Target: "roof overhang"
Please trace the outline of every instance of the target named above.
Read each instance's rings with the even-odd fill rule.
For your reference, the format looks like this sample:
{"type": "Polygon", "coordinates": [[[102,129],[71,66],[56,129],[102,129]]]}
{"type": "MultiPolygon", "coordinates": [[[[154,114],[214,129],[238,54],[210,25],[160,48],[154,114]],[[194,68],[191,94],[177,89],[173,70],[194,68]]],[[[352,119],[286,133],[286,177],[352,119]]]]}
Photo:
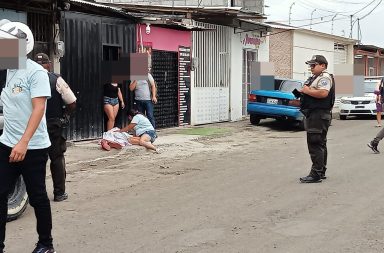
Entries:
{"type": "Polygon", "coordinates": [[[81,10],[85,12],[90,12],[102,15],[102,14],[107,15],[105,14],[110,15],[127,18],[132,19],[137,19],[132,15],[131,15],[122,9],[122,8],[110,6],[105,4],[88,1],[82,0],[68,0],[71,5],[73,5],[77,6],[81,10]]]}
{"type": "Polygon", "coordinates": [[[200,22],[232,27],[241,29],[256,30],[266,30],[268,26],[265,26],[261,21],[265,19],[265,16],[259,13],[247,10],[240,7],[208,7],[186,6],[177,6],[155,5],[149,5],[121,3],[115,3],[113,4],[105,3],[105,5],[114,6],[134,15],[141,15],[142,18],[155,16],[159,17],[166,17],[175,21],[181,21],[181,19],[191,19],[200,22]]]}

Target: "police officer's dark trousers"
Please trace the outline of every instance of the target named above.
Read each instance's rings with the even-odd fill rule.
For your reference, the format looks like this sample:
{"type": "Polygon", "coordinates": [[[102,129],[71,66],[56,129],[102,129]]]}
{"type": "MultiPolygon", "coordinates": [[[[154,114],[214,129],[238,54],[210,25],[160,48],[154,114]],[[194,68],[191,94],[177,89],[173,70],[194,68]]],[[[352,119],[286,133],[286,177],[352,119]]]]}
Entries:
{"type": "Polygon", "coordinates": [[[12,192],[16,182],[20,175],[22,175],[24,180],[29,198],[29,202],[34,209],[37,222],[37,230],[39,237],[39,243],[52,248],[52,239],[51,235],[52,225],[51,211],[50,202],[47,195],[45,182],[46,178],[46,165],[48,157],[47,149],[27,150],[24,160],[20,162],[10,163],[9,158],[12,148],[0,143],[0,249],[4,249],[5,231],[8,207],[8,195],[12,192]]]}
{"type": "Polygon", "coordinates": [[[327,162],[327,134],[328,130],[331,120],[331,112],[328,110],[324,110],[316,109],[312,110],[306,118],[306,122],[307,140],[308,150],[312,161],[312,165],[310,175],[316,177],[325,174],[327,162]]]}
{"type": "Polygon", "coordinates": [[[49,136],[51,142],[51,146],[48,151],[50,160],[50,167],[53,183],[54,190],[53,192],[55,196],[59,196],[65,193],[65,184],[66,176],[65,159],[64,154],[67,148],[66,145],[66,140],[63,135],[63,131],[62,124],[59,119],[53,120],[48,118],[47,125],[49,136]]]}

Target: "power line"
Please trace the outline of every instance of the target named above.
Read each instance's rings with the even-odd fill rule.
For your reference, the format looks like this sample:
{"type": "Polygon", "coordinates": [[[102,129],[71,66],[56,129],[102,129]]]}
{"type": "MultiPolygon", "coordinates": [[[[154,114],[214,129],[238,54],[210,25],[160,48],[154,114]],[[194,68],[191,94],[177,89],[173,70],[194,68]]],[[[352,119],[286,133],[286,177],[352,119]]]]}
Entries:
{"type": "Polygon", "coordinates": [[[364,2],[355,2],[345,1],[329,0],[322,0],[325,1],[333,3],[348,4],[354,4],[358,5],[367,4],[364,2]]]}
{"type": "Polygon", "coordinates": [[[353,16],[367,8],[369,6],[377,0],[374,0],[372,1],[368,4],[353,14],[351,15],[353,16]]]}
{"type": "Polygon", "coordinates": [[[298,2],[302,7],[307,9],[309,10],[313,10],[315,8],[318,10],[335,14],[347,16],[346,14],[342,14],[345,13],[349,13],[345,11],[346,12],[339,12],[326,9],[320,8],[316,7],[318,6],[313,6],[299,0],[298,1],[298,2]]]}
{"type": "MultiPolygon", "coordinates": [[[[291,30],[283,30],[285,31],[275,32],[277,33],[272,33],[266,36],[270,36],[286,32],[288,32],[291,30]]],[[[314,23],[312,25],[320,24],[325,23],[332,22],[332,20],[329,20],[325,21],[314,23]]],[[[308,26],[310,26],[310,24],[307,24],[299,26],[294,26],[297,28],[302,28],[308,26]]],[[[335,19],[334,20],[334,21],[337,20],[335,21],[340,20],[345,20],[348,18],[344,17],[343,18],[335,19]]]]}
{"type": "MultiPolygon", "coordinates": [[[[382,2],[382,0],[380,0],[377,5],[375,5],[373,9],[371,9],[368,13],[361,17],[356,19],[352,24],[351,22],[351,28],[350,37],[352,37],[352,33],[354,24],[358,21],[359,21],[363,19],[372,13],[382,2]]],[[[371,1],[371,3],[366,6],[365,7],[369,6],[372,2],[371,1]]],[[[359,28],[357,29],[360,29],[360,25],[359,28]]],[[[373,2],[376,1],[376,0],[373,1],[373,2]]],[[[352,18],[352,15],[351,16],[352,18]]]]}
{"type": "Polygon", "coordinates": [[[382,0],[379,1],[379,2],[372,10],[362,17],[358,18],[361,20],[363,19],[372,13],[382,2],[382,0]]]}
{"type": "MultiPolygon", "coordinates": [[[[328,15],[312,18],[315,19],[321,19],[333,16],[335,15],[331,14],[329,15],[328,15]]],[[[307,18],[305,19],[295,19],[290,21],[309,21],[310,19],[311,18],[307,18]]],[[[285,23],[283,22],[287,22],[290,20],[275,20],[274,22],[285,23]]]]}

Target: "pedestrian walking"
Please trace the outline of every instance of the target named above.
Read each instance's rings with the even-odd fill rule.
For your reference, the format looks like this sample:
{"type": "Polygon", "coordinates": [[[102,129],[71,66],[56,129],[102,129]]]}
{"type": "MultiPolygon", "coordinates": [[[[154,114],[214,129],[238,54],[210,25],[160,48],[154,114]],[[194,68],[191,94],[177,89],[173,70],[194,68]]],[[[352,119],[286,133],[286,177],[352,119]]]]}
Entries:
{"type": "Polygon", "coordinates": [[[332,116],[331,112],[335,98],[335,88],[333,76],[327,72],[328,63],[325,57],[321,55],[314,55],[311,60],[306,62],[309,66],[313,75],[308,79],[300,92],[302,93],[301,104],[301,110],[305,116],[305,126],[307,134],[307,143],[308,149],[312,162],[311,170],[308,176],[299,178],[302,183],[312,183],[319,182],[327,177],[325,176],[327,161],[327,135],[332,116]]]}
{"type": "MultiPolygon", "coordinates": [[[[384,138],[384,128],[382,128],[377,134],[375,138],[367,144],[369,148],[371,148],[374,153],[378,154],[381,152],[378,149],[379,142],[384,138]]],[[[381,97],[383,96],[383,92],[384,78],[383,79],[382,77],[380,86],[381,88],[381,97]]]]}
{"type": "Polygon", "coordinates": [[[157,102],[157,88],[154,80],[151,74],[148,72],[148,80],[134,80],[130,85],[130,90],[135,92],[135,97],[136,109],[143,114],[147,116],[148,119],[151,123],[154,128],[156,128],[154,114],[154,106],[157,102]]]}
{"type": "Polygon", "coordinates": [[[76,108],[76,97],[69,86],[61,76],[51,71],[51,62],[47,54],[41,53],[37,53],[34,60],[38,63],[47,71],[49,79],[51,91],[51,98],[48,99],[47,103],[46,116],[48,132],[51,143],[51,146],[48,151],[50,161],[50,167],[53,184],[54,201],[59,202],[67,199],[68,195],[66,191],[65,183],[66,179],[66,171],[65,158],[64,154],[67,150],[66,141],[66,133],[64,132],[69,122],[69,118],[76,108]]]}
{"type": "MultiPolygon", "coordinates": [[[[7,215],[8,195],[14,188],[17,179],[22,174],[29,198],[29,202],[34,209],[37,224],[38,242],[32,253],[54,253],[52,234],[52,219],[50,203],[47,194],[45,181],[46,173],[46,165],[48,157],[48,149],[51,144],[48,135],[45,116],[46,99],[51,96],[48,74],[38,63],[26,58],[25,69],[11,69],[7,71],[6,83],[1,94],[1,99],[3,103],[4,125],[3,133],[0,137],[0,253],[4,252],[4,246],[7,215]]],[[[7,32],[19,39],[24,39],[26,44],[25,56],[33,50],[34,42],[33,34],[27,25],[19,22],[9,22],[1,25],[0,30],[7,32]]]]}
{"type": "Polygon", "coordinates": [[[379,83],[378,87],[375,89],[374,93],[376,96],[376,115],[377,123],[376,127],[381,127],[381,121],[383,109],[383,103],[382,105],[383,99],[383,78],[379,83]]]}

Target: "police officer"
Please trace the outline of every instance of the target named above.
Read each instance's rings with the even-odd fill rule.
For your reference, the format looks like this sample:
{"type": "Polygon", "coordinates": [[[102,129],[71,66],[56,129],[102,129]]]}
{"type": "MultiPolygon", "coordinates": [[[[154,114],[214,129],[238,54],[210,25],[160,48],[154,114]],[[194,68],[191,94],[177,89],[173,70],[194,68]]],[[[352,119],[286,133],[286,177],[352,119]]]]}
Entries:
{"type": "Polygon", "coordinates": [[[76,98],[69,86],[60,75],[52,72],[49,73],[51,64],[49,57],[43,53],[39,53],[35,55],[35,61],[41,65],[47,70],[51,88],[51,98],[47,100],[47,108],[46,112],[47,126],[50,140],[52,144],[48,151],[49,157],[51,161],[50,168],[53,182],[54,194],[54,201],[59,202],[67,199],[68,195],[65,190],[66,171],[64,154],[66,150],[66,137],[63,130],[64,130],[68,122],[69,116],[75,109],[76,105],[76,98]],[[65,111],[63,109],[65,103],[65,111]]]}
{"type": "Polygon", "coordinates": [[[332,116],[331,112],[335,98],[335,88],[333,76],[327,72],[328,63],[325,57],[321,55],[314,55],[311,60],[306,62],[311,69],[312,75],[305,83],[301,91],[302,95],[301,102],[301,110],[306,117],[305,123],[307,134],[307,143],[309,152],[312,162],[312,166],[309,175],[305,177],[301,177],[300,180],[303,183],[312,183],[321,182],[321,180],[326,178],[325,176],[327,160],[327,134],[330,124],[332,116]]]}

